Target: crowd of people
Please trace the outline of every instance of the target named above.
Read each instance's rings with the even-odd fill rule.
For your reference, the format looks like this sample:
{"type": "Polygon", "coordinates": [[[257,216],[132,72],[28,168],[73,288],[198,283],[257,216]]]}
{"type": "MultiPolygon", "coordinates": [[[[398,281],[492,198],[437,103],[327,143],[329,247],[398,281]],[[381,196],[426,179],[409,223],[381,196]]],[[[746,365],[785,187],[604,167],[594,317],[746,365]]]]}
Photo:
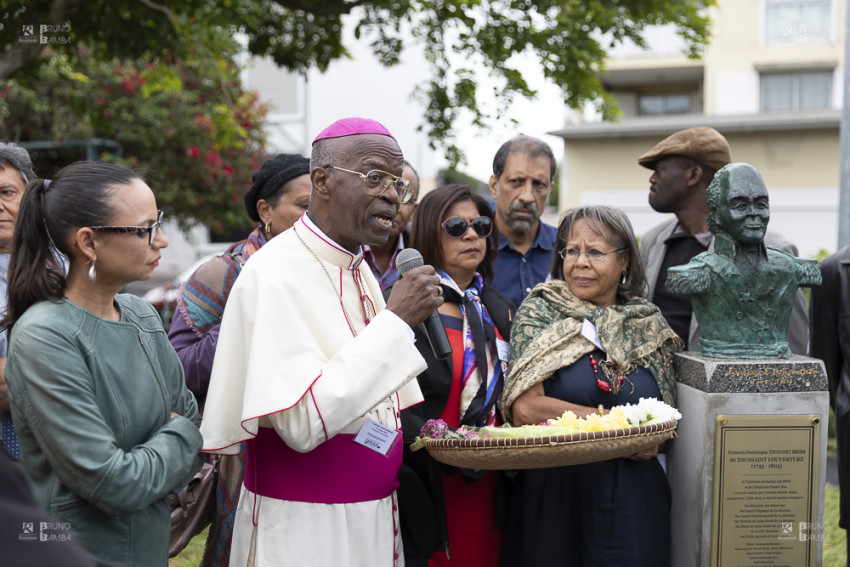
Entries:
{"type": "MultiPolygon", "coordinates": [[[[420,178],[390,131],[374,119],[348,118],[334,122],[315,136],[310,157],[281,154],[261,164],[243,201],[255,230],[201,267],[182,286],[176,314],[166,334],[154,307],[120,290],[130,282],[151,278],[167,242],[154,192],[135,172],[102,162],[77,162],[46,179],[36,177],[27,152],[12,144],[0,144],[0,305],[0,415],[2,422],[0,541],[17,538],[12,557],[58,552],[66,565],[167,565],[170,524],[167,496],[185,486],[209,454],[220,455],[214,515],[201,565],[409,566],[670,565],[670,495],[663,444],[629,457],[576,466],[510,471],[455,469],[409,448],[427,419],[441,419],[451,427],[538,424],[570,410],[579,417],[651,396],[676,405],[673,353],[698,346],[699,332],[690,298],[667,291],[667,271],[714,247],[705,192],[717,171],[732,162],[728,141],[712,128],[692,128],[671,134],[637,160],[651,170],[649,204],[670,217],[639,239],[623,210],[599,204],[568,209],[554,227],[540,220],[553,188],[557,160],[542,140],[520,135],[504,143],[495,155],[489,185],[493,204],[466,185],[443,185],[419,198],[420,178]],[[29,517],[68,532],[57,547],[25,547],[17,537],[29,517]],[[435,314],[452,350],[447,359],[432,350],[432,327],[422,324],[435,314]],[[422,264],[399,272],[396,261],[407,247],[420,251],[422,264]],[[21,487],[25,475],[30,491],[11,499],[9,487],[21,487]]],[[[826,359],[841,437],[850,423],[843,319],[835,305],[846,293],[846,249],[824,264],[825,287],[812,297],[813,355],[826,359]]],[[[787,332],[792,352],[806,354],[809,323],[800,293],[787,332]]],[[[840,450],[842,488],[850,489],[849,456],[840,450]]],[[[796,254],[793,244],[769,232],[765,243],[796,254]]],[[[842,499],[842,522],[850,516],[850,498],[842,499]]]]}

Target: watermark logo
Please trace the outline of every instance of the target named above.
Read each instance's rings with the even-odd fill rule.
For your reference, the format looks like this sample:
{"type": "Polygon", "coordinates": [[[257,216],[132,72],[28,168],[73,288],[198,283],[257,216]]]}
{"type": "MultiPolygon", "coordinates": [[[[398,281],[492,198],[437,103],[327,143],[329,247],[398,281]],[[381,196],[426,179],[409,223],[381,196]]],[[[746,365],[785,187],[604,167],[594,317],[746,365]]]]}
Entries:
{"type": "Polygon", "coordinates": [[[800,23],[796,24],[789,24],[781,26],[778,36],[779,43],[797,43],[801,44],[814,43],[822,43],[828,41],[830,31],[828,26],[818,25],[810,25],[806,23],[800,23]]]}
{"type": "Polygon", "coordinates": [[[37,39],[35,36],[35,26],[33,25],[25,24],[20,26],[20,30],[18,40],[21,43],[37,43],[37,39]]]}
{"type": "Polygon", "coordinates": [[[64,542],[71,541],[72,537],[71,525],[67,522],[55,522],[38,522],[38,529],[36,534],[36,524],[33,522],[23,522],[21,532],[18,536],[19,541],[36,542],[64,542]]]}
{"type": "Polygon", "coordinates": [[[21,533],[19,533],[18,538],[21,541],[35,541],[38,539],[34,531],[34,522],[23,522],[22,524],[21,533]]]}
{"type": "Polygon", "coordinates": [[[66,45],[71,43],[71,25],[69,20],[62,24],[42,24],[38,26],[26,24],[20,26],[20,32],[18,38],[19,43],[59,45],[66,45]]]}
{"type": "Polygon", "coordinates": [[[819,523],[799,522],[798,541],[823,541],[825,540],[823,523],[819,523]]]}
{"type": "Polygon", "coordinates": [[[60,44],[62,45],[69,44],[71,40],[70,36],[71,26],[69,21],[67,21],[61,25],[39,25],[39,42],[42,44],[60,44]]]}

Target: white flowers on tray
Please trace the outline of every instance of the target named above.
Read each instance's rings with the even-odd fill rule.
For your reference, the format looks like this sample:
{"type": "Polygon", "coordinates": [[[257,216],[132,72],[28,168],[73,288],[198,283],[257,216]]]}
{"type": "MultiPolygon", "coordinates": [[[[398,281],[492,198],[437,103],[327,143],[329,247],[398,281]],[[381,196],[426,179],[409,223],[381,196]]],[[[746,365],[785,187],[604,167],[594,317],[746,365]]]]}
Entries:
{"type": "Polygon", "coordinates": [[[674,419],[678,421],[682,419],[681,413],[676,409],[662,401],[655,398],[640,398],[638,404],[627,404],[624,406],[620,406],[625,416],[633,426],[649,425],[655,423],[662,423],[674,419]]]}

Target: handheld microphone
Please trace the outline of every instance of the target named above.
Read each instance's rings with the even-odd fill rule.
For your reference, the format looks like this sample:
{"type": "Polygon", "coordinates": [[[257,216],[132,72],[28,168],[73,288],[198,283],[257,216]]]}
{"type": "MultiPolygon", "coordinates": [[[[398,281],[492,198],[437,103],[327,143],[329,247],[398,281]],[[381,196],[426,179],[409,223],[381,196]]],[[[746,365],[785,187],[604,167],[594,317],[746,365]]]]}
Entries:
{"type": "MultiPolygon", "coordinates": [[[[428,339],[435,357],[440,360],[448,359],[452,353],[452,349],[445,331],[437,311],[435,310],[423,323],[425,334],[428,339]]],[[[411,248],[407,248],[400,251],[396,257],[396,267],[401,278],[411,270],[424,265],[424,261],[421,254],[418,250],[411,248]]]]}

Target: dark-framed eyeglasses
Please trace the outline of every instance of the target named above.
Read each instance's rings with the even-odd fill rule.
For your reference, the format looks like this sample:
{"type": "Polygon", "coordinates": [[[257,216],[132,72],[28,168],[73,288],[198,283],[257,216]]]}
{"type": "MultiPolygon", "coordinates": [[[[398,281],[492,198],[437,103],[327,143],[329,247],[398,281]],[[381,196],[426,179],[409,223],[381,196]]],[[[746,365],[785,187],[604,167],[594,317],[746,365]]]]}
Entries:
{"type": "Polygon", "coordinates": [[[148,233],[148,237],[149,245],[152,246],[158,234],[163,218],[163,210],[157,210],[157,221],[148,226],[90,226],[89,229],[97,231],[123,233],[148,233]]]}
{"type": "Polygon", "coordinates": [[[381,196],[391,185],[397,191],[399,204],[407,203],[413,196],[409,181],[382,170],[374,169],[364,173],[331,165],[330,168],[358,175],[362,179],[364,192],[371,196],[381,196]]]}
{"type": "Polygon", "coordinates": [[[582,253],[585,255],[588,260],[592,263],[602,262],[610,254],[624,251],[628,249],[625,247],[605,252],[591,248],[584,251],[582,251],[576,248],[567,248],[559,252],[559,256],[566,262],[574,262],[578,260],[582,253]]]}
{"type": "Polygon", "coordinates": [[[453,238],[460,238],[465,235],[470,225],[478,237],[485,238],[491,234],[493,224],[491,219],[485,216],[481,216],[472,220],[471,222],[461,217],[451,217],[445,220],[441,225],[447,235],[453,238]]]}

